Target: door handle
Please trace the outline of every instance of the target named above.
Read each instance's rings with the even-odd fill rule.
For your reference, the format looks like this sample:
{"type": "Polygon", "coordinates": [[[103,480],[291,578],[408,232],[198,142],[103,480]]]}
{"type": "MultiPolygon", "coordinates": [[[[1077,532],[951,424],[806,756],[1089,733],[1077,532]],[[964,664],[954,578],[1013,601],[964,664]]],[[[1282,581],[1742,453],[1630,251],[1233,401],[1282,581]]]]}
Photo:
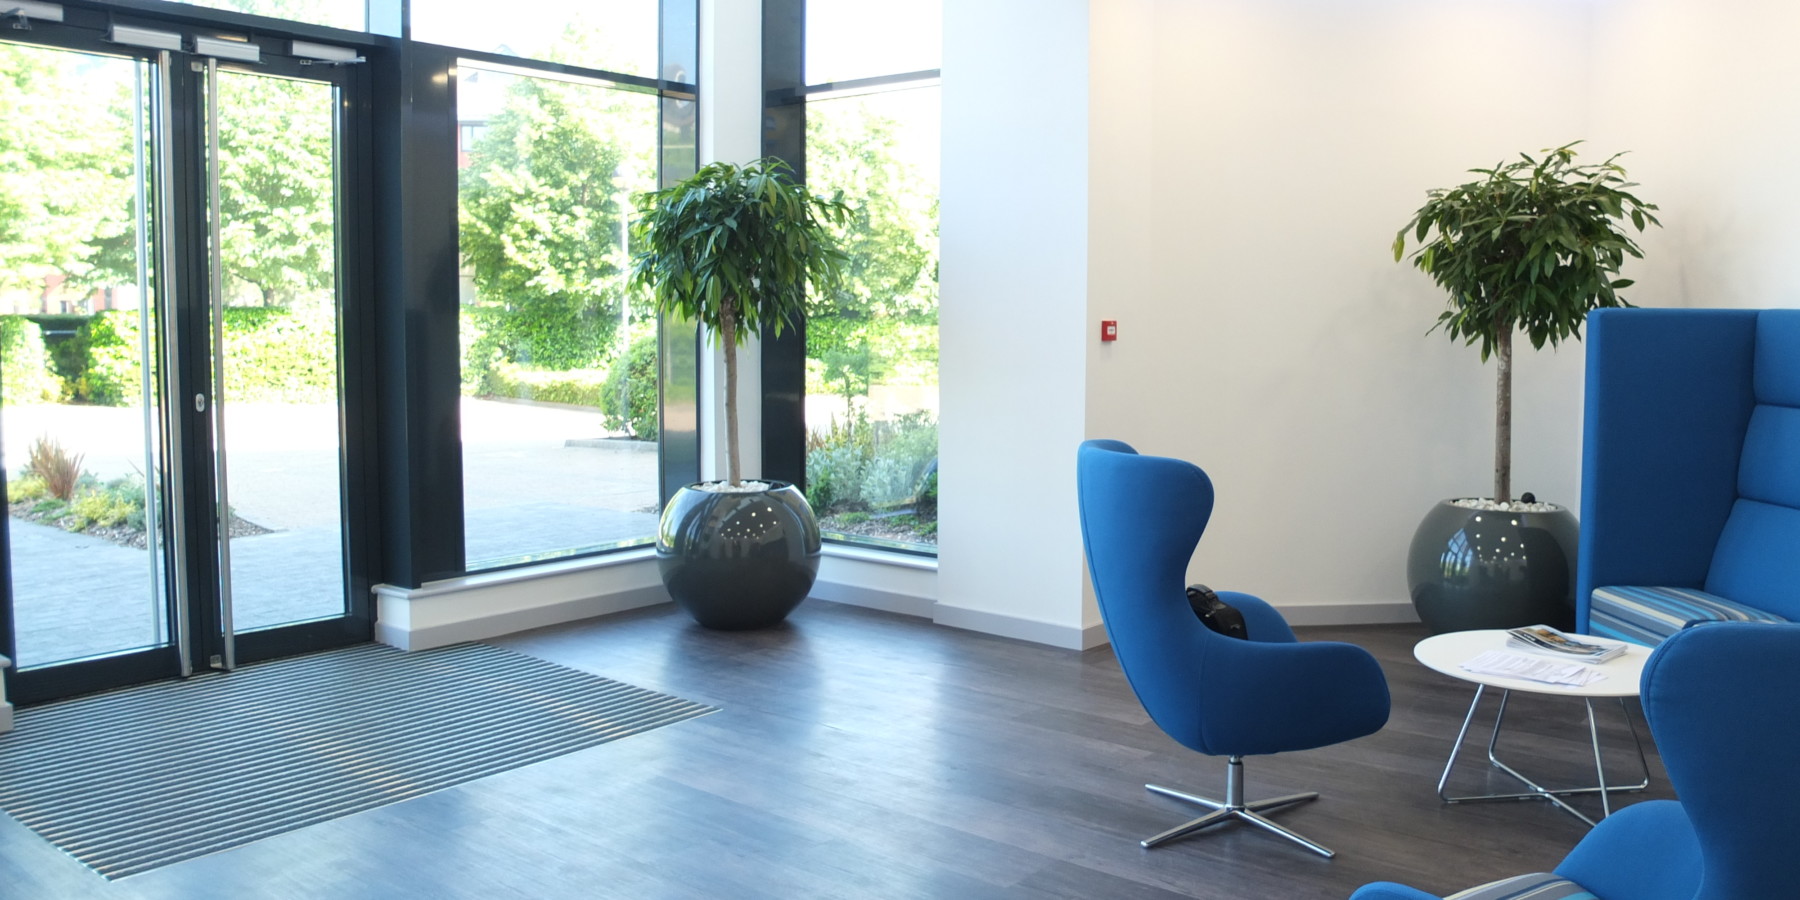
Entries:
{"type": "Polygon", "coordinates": [[[196,412],[205,412],[206,408],[206,396],[202,393],[197,393],[194,397],[194,406],[196,412]]]}

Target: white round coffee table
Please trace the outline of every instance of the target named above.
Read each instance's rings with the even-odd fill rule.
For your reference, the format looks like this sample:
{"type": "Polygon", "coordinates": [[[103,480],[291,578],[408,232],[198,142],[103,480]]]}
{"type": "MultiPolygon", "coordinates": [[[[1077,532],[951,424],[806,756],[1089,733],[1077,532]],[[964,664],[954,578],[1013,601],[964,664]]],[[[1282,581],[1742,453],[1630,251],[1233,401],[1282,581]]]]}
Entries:
{"type": "Polygon", "coordinates": [[[1563,801],[1564,796],[1598,793],[1602,806],[1602,818],[1610,814],[1610,796],[1614,793],[1644,790],[1650,780],[1641,740],[1625,700],[1639,695],[1639,680],[1652,648],[1582,635],[1580,640],[1626,646],[1625,654],[1603,663],[1586,663],[1604,673],[1606,678],[1580,687],[1470,672],[1462,664],[1491,650],[1508,650],[1529,658],[1563,662],[1558,658],[1507,647],[1507,631],[1498,629],[1446,633],[1428,638],[1415,645],[1414,656],[1428,668],[1478,686],[1437,786],[1439,798],[1448,803],[1498,800],[1545,799],[1592,826],[1596,821],[1563,801]],[[1548,790],[1497,758],[1496,747],[1503,726],[1507,702],[1512,691],[1582,699],[1586,703],[1589,734],[1593,750],[1597,783],[1593,787],[1548,790]],[[1529,790],[1523,793],[1450,796],[1445,788],[1486,689],[1491,687],[1502,691],[1487,754],[1489,764],[1513,777],[1529,790]],[[1640,783],[1633,785],[1608,785],[1602,760],[1594,707],[1595,699],[1617,698],[1630,726],[1644,774],[1640,783]]]}

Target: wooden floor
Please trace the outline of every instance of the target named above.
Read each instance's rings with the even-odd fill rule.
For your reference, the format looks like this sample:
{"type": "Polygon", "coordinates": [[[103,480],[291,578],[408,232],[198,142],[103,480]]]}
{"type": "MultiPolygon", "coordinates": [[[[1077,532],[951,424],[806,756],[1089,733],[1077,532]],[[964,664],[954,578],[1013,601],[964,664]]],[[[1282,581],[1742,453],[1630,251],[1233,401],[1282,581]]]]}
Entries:
{"type": "MultiPolygon", "coordinates": [[[[718,713],[447,790],[112,883],[105,882],[10,819],[0,818],[0,891],[7,897],[706,898],[1342,898],[1367,880],[1397,880],[1442,893],[1506,875],[1551,868],[1587,830],[1576,819],[1541,802],[1441,805],[1433,788],[1472,691],[1411,661],[1418,625],[1301,629],[1303,640],[1346,640],[1368,647],[1383,663],[1393,692],[1393,716],[1384,732],[1346,745],[1246,761],[1251,798],[1318,789],[1321,799],[1278,813],[1278,820],[1339,852],[1329,861],[1258,830],[1232,825],[1147,852],[1136,841],[1193,816],[1188,807],[1144,792],[1147,781],[1218,795],[1225,764],[1180,748],[1147,722],[1107,648],[1078,653],[939,627],[914,619],[809,600],[785,626],[759,633],[708,633],[665,607],[524,634],[496,642],[581,669],[721,707],[718,713]]],[[[1559,786],[1592,782],[1584,713],[1579,701],[1516,698],[1501,749],[1508,761],[1559,786]]],[[[1619,707],[1601,707],[1612,770],[1636,766],[1619,707]]],[[[1453,788],[1484,791],[1491,783],[1474,752],[1453,788]]],[[[1654,755],[1652,786],[1640,798],[1671,795],[1654,755]]]]}

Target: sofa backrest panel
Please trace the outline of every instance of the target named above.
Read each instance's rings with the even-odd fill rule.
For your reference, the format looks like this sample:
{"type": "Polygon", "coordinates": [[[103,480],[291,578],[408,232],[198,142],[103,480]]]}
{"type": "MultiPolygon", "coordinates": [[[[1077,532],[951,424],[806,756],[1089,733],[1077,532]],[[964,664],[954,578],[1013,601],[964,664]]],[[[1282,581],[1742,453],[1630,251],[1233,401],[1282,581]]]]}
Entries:
{"type": "Polygon", "coordinates": [[[1757,404],[1746,428],[1738,475],[1738,498],[1720,536],[1705,588],[1730,599],[1800,621],[1800,310],[1767,310],[1758,315],[1754,385],[1757,404]]]}
{"type": "Polygon", "coordinates": [[[1747,430],[1738,477],[1738,497],[1800,509],[1800,408],[1760,404],[1753,410],[1747,430]]]}
{"type": "Polygon", "coordinates": [[[1755,385],[1757,403],[1800,408],[1800,309],[1763,310],[1758,314],[1756,346],[1755,385]]]}
{"type": "Polygon", "coordinates": [[[1800,621],[1800,510],[1741,498],[1735,505],[1719,541],[1705,590],[1753,607],[1771,612],[1791,620],[1800,621]]]}

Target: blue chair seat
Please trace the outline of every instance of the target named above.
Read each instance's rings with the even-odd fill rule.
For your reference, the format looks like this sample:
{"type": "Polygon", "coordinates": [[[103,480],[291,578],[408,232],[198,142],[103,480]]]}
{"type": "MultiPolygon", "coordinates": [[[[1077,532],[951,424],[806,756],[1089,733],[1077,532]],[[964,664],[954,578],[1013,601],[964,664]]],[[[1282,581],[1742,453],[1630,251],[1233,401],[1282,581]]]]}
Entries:
{"type": "Polygon", "coordinates": [[[1687,588],[1631,586],[1607,586],[1593,590],[1589,608],[1589,633],[1654,647],[1668,637],[1694,624],[1719,621],[1784,622],[1784,617],[1699,590],[1687,588]]]}
{"type": "Polygon", "coordinates": [[[1452,894],[1447,900],[1596,900],[1595,895],[1575,882],[1551,873],[1534,873],[1505,879],[1452,894]]]}

